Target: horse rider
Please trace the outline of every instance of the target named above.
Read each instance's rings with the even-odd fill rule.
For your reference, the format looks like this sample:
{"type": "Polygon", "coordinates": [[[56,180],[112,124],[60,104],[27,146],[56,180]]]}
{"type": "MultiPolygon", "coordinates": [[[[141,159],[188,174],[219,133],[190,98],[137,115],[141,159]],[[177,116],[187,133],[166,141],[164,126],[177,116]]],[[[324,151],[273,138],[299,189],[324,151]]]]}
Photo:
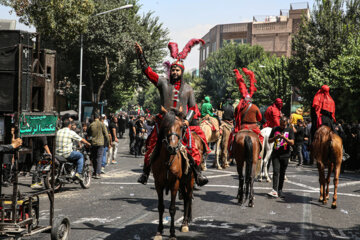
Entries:
{"type": "MultiPolygon", "coordinates": [[[[182,105],[183,112],[186,116],[184,122],[188,127],[190,122],[200,114],[196,104],[194,93],[192,87],[185,82],[183,78],[184,68],[183,60],[194,45],[201,43],[204,44],[203,39],[191,39],[185,47],[182,52],[178,53],[178,47],[176,43],[170,42],[168,45],[172,57],[176,59],[170,66],[170,74],[169,79],[165,78],[160,78],[152,69],[148,64],[145,58],[144,54],[140,45],[136,43],[135,48],[143,71],[146,76],[158,89],[160,93],[161,105],[167,110],[175,109],[179,110],[182,105]]],[[[144,164],[143,173],[138,180],[139,183],[146,184],[151,170],[151,163],[158,153],[158,148],[157,143],[159,128],[163,116],[158,113],[154,129],[146,141],[147,151],[144,158],[144,164]]],[[[189,145],[186,147],[189,157],[189,162],[195,176],[195,180],[198,185],[201,186],[205,185],[208,181],[208,179],[202,175],[199,167],[201,159],[200,153],[195,144],[186,133],[183,140],[189,145]]]]}
{"type": "Polygon", "coordinates": [[[234,116],[234,108],[231,103],[233,103],[232,102],[231,98],[228,98],[225,103],[224,105],[223,103],[222,109],[223,113],[222,120],[227,122],[233,124],[234,116]]]}
{"type": "Polygon", "coordinates": [[[207,95],[204,99],[204,102],[201,107],[201,116],[202,118],[208,115],[212,117],[214,116],[213,111],[213,107],[210,101],[210,97],[208,96],[207,95]]]}
{"type": "MultiPolygon", "coordinates": [[[[332,131],[338,134],[335,124],[336,123],[335,114],[335,103],[333,99],[329,93],[330,89],[328,85],[323,85],[318,91],[315,95],[313,101],[311,111],[312,126],[311,127],[311,139],[314,139],[315,132],[320,126],[324,125],[330,127],[332,131]]],[[[347,160],[350,156],[344,152],[344,147],[343,150],[343,161],[347,160]]]]}
{"type": "Polygon", "coordinates": [[[265,128],[266,127],[274,128],[275,127],[280,126],[280,118],[282,114],[281,115],[281,110],[283,106],[283,102],[282,99],[278,98],[276,98],[274,103],[266,109],[265,114],[264,114],[266,121],[263,127],[265,128]]]}
{"type": "Polygon", "coordinates": [[[257,123],[261,121],[262,117],[261,113],[259,109],[256,105],[252,103],[252,97],[253,93],[257,91],[255,85],[256,81],[255,76],[253,72],[243,67],[243,71],[250,79],[250,93],[248,93],[246,85],[242,76],[237,69],[233,70],[236,76],[236,81],[239,87],[242,97],[240,101],[235,110],[235,128],[229,139],[229,145],[231,145],[233,141],[235,134],[241,130],[250,130],[257,134],[259,138],[261,144],[263,144],[263,137],[260,132],[260,129],[257,123]]]}

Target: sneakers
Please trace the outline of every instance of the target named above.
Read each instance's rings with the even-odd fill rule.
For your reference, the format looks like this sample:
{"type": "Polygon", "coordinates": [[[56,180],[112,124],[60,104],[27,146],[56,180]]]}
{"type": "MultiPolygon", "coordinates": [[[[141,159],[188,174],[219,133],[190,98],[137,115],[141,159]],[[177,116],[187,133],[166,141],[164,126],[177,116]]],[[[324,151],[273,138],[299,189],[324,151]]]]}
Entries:
{"type": "Polygon", "coordinates": [[[117,164],[117,161],[113,160],[112,159],[111,164],[117,164]]]}
{"type": "Polygon", "coordinates": [[[94,177],[94,179],[101,179],[101,178],[100,174],[95,174],[94,177]]]}
{"type": "Polygon", "coordinates": [[[78,173],[76,173],[75,176],[79,181],[83,182],[84,180],[82,174],[78,173]]]}
{"type": "Polygon", "coordinates": [[[33,189],[39,189],[43,188],[43,186],[41,182],[32,184],[31,185],[30,187],[33,189]]]}
{"type": "Polygon", "coordinates": [[[278,197],[278,192],[273,189],[272,190],[272,191],[267,194],[269,196],[274,198],[278,198],[279,196],[278,197]]]}
{"type": "Polygon", "coordinates": [[[105,174],[105,168],[103,167],[101,167],[101,174],[105,174]]]}

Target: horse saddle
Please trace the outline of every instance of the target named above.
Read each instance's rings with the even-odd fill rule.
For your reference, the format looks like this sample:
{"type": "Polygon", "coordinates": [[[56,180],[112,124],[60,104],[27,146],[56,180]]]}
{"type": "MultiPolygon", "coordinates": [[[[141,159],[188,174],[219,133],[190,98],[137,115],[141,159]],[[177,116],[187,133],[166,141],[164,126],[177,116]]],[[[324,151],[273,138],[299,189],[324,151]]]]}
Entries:
{"type": "Polygon", "coordinates": [[[214,118],[209,116],[210,115],[206,115],[202,120],[202,122],[200,123],[210,126],[212,131],[218,131],[220,130],[215,127],[218,127],[218,123],[217,119],[214,118]]]}

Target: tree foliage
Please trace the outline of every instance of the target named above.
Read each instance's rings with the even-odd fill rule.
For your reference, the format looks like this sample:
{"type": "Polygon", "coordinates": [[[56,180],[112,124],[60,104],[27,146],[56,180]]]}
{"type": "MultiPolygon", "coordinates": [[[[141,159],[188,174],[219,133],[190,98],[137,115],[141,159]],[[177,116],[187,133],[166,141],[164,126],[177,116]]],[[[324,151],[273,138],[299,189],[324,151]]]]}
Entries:
{"type": "Polygon", "coordinates": [[[93,0],[14,0],[0,0],[1,4],[12,7],[19,17],[21,22],[27,25],[34,25],[36,28],[38,33],[41,33],[44,38],[54,40],[58,43],[65,41],[74,41],[79,35],[87,30],[89,16],[93,14],[95,5],[93,0]]]}
{"type": "MultiPolygon", "coordinates": [[[[262,47],[230,43],[226,43],[224,47],[213,53],[209,57],[206,62],[206,67],[201,73],[203,79],[196,79],[196,91],[198,96],[197,101],[202,100],[205,95],[211,96],[213,106],[217,106],[227,98],[238,99],[242,97],[238,89],[233,71],[237,67],[241,72],[241,68],[246,67],[254,72],[257,80],[257,85],[258,90],[253,96],[255,104],[262,105],[269,105],[275,98],[280,97],[285,101],[289,102],[291,91],[290,82],[288,74],[288,60],[285,58],[280,58],[266,54],[262,47]]],[[[248,78],[243,72],[244,79],[248,78]]],[[[249,78],[246,82],[249,87],[249,78]]]]}
{"type": "Polygon", "coordinates": [[[294,54],[290,60],[289,67],[289,72],[293,85],[299,87],[301,94],[304,98],[304,103],[310,105],[313,97],[318,89],[324,84],[330,85],[331,93],[337,105],[337,115],[351,119],[349,112],[343,107],[348,105],[350,99],[342,97],[347,93],[353,94],[352,89],[350,92],[348,86],[356,87],[356,79],[359,79],[359,75],[353,66],[357,64],[356,51],[352,52],[355,49],[354,42],[359,36],[360,20],[360,0],[317,0],[309,21],[303,21],[299,32],[293,39],[292,47],[294,54]]]}

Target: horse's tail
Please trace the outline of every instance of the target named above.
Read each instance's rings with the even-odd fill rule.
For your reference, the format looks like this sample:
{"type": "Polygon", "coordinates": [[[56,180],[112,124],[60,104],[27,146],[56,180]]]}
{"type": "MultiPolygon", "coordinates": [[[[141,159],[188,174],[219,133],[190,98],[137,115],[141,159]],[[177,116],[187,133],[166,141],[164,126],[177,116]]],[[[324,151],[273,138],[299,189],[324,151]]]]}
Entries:
{"type": "Polygon", "coordinates": [[[251,183],[251,177],[253,158],[253,144],[250,136],[245,136],[244,143],[245,156],[246,166],[246,191],[245,196],[246,200],[248,198],[249,190],[249,186],[251,183]]]}

